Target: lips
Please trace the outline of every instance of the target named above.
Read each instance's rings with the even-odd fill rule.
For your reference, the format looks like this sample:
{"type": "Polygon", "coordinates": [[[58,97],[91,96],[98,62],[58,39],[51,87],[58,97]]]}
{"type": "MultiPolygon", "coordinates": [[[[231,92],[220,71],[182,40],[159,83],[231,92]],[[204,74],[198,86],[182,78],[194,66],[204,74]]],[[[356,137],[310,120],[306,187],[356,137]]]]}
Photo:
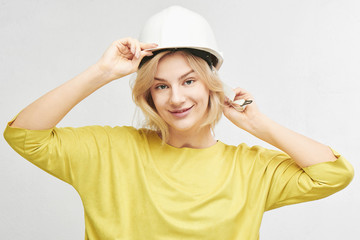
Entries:
{"type": "Polygon", "coordinates": [[[192,108],[194,106],[190,106],[192,107],[177,110],[169,111],[172,113],[181,113],[186,111],[192,108]]]}
{"type": "Polygon", "coordinates": [[[177,117],[185,117],[190,111],[190,109],[194,106],[192,106],[188,108],[184,108],[170,111],[169,112],[173,115],[177,117]]]}

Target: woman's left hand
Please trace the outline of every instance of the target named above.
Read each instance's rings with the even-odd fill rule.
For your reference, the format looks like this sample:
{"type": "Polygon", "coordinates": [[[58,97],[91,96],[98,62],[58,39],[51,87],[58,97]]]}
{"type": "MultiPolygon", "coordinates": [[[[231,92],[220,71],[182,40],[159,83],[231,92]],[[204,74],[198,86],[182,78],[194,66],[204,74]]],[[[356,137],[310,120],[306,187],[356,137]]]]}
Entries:
{"type": "Polygon", "coordinates": [[[251,104],[247,105],[243,112],[239,112],[230,105],[228,99],[225,101],[225,105],[223,109],[223,112],[226,117],[237,126],[258,138],[279,149],[287,154],[302,168],[314,165],[319,163],[331,161],[336,161],[336,157],[328,146],[311,139],[282,126],[269,118],[260,112],[252,95],[243,89],[237,87],[234,91],[236,94],[235,100],[243,99],[248,100],[254,100],[251,104]]]}
{"type": "Polygon", "coordinates": [[[261,119],[261,114],[256,104],[256,102],[250,93],[245,90],[241,88],[237,88],[232,91],[234,91],[236,95],[234,100],[238,100],[242,99],[246,100],[250,100],[254,101],[250,104],[246,105],[245,106],[243,111],[238,111],[233,107],[229,104],[229,99],[225,98],[225,105],[223,111],[224,115],[233,123],[240,128],[251,133],[254,129],[256,126],[256,121],[258,121],[260,117],[261,119]]]}

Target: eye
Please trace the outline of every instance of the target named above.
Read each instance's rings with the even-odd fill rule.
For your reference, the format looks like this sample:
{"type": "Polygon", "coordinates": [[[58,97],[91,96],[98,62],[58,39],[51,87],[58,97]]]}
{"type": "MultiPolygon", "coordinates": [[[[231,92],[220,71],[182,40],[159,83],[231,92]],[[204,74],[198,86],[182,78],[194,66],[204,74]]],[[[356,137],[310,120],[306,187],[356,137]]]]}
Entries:
{"type": "Polygon", "coordinates": [[[166,85],[162,84],[158,85],[154,88],[156,89],[159,89],[160,90],[168,88],[166,85]]]}
{"type": "Polygon", "coordinates": [[[186,85],[190,85],[193,84],[195,80],[191,79],[187,80],[183,83],[186,85]]]}

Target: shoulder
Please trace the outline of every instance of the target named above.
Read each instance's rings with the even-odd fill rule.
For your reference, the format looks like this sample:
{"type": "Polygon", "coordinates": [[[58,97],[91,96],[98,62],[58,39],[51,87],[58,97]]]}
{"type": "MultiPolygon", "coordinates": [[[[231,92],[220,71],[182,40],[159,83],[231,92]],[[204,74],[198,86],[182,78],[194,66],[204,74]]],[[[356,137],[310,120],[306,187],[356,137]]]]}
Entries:
{"type": "Polygon", "coordinates": [[[113,136],[125,136],[138,139],[148,138],[150,136],[154,135],[154,131],[148,129],[142,128],[138,129],[132,126],[118,126],[112,127],[108,126],[104,126],[104,131],[113,136]]]}
{"type": "Polygon", "coordinates": [[[104,125],[106,126],[95,125],[90,126],[74,127],[57,127],[53,129],[54,135],[64,138],[71,138],[76,139],[102,141],[102,140],[121,141],[134,141],[138,142],[148,138],[148,136],[153,134],[153,131],[145,129],[138,129],[134,127],[130,126],[112,126],[104,125]]]}
{"type": "Polygon", "coordinates": [[[257,145],[250,146],[245,143],[242,143],[237,145],[232,145],[224,144],[225,148],[230,151],[236,151],[240,154],[253,155],[273,154],[277,154],[280,152],[275,150],[265,148],[261,146],[257,145]]]}
{"type": "Polygon", "coordinates": [[[270,158],[281,155],[287,155],[283,152],[275,149],[271,149],[260,146],[259,145],[249,146],[247,144],[243,143],[239,145],[238,146],[239,150],[241,150],[244,154],[261,157],[264,158],[270,158]]]}
{"type": "Polygon", "coordinates": [[[282,159],[284,160],[289,159],[289,156],[285,153],[281,151],[273,149],[266,148],[258,145],[250,146],[245,143],[240,144],[236,146],[232,145],[225,145],[226,150],[235,154],[235,156],[239,162],[242,162],[247,164],[252,163],[256,163],[262,165],[266,165],[274,159],[282,159]]]}
{"type": "Polygon", "coordinates": [[[119,143],[119,144],[136,146],[140,147],[144,147],[145,145],[149,145],[150,142],[157,142],[157,136],[156,132],[153,131],[145,128],[140,128],[138,129],[134,127],[130,126],[116,126],[114,127],[104,126],[102,131],[106,132],[107,136],[111,141],[119,143]]]}

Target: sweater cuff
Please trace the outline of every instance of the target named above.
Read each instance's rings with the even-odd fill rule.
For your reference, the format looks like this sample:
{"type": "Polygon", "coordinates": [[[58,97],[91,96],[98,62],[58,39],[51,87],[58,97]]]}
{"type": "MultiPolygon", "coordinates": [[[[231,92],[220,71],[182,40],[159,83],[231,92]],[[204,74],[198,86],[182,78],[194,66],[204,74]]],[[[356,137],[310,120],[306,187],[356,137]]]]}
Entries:
{"type": "Polygon", "coordinates": [[[324,184],[333,184],[337,185],[338,184],[343,185],[343,187],[347,186],[353,178],[354,174],[354,170],[352,165],[342,156],[334,150],[330,148],[334,155],[337,159],[335,161],[331,161],[315,164],[311,166],[303,168],[303,169],[312,179],[324,184]]]}
{"type": "Polygon", "coordinates": [[[26,152],[26,147],[28,139],[30,139],[32,143],[38,143],[42,142],[49,136],[53,129],[41,130],[32,130],[16,127],[9,126],[16,120],[17,114],[12,120],[8,122],[4,132],[3,135],[5,139],[12,148],[17,152],[24,157],[24,155],[26,152]]]}

